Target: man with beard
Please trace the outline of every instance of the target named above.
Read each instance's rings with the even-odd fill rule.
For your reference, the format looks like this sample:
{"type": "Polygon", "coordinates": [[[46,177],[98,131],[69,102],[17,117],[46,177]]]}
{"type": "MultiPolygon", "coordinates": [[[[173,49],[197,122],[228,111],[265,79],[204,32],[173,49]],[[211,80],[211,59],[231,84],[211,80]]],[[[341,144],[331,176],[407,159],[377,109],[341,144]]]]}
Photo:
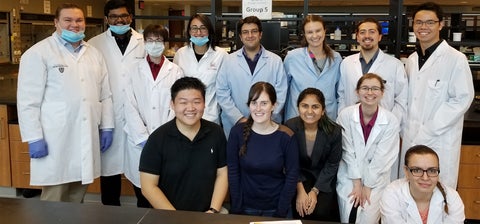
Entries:
{"type": "Polygon", "coordinates": [[[268,82],[274,86],[277,93],[277,102],[276,107],[273,113],[273,118],[277,123],[282,123],[282,111],[286,98],[288,86],[287,79],[282,60],[279,56],[265,49],[260,43],[262,36],[262,25],[260,20],[254,16],[249,16],[239,21],[238,25],[239,35],[244,46],[235,52],[225,57],[224,61],[218,73],[216,84],[217,98],[219,104],[222,110],[221,115],[221,119],[225,133],[228,139],[230,130],[236,123],[245,122],[250,112],[247,104],[249,88],[258,81],[263,81],[268,82]]]}
{"type": "MultiPolygon", "coordinates": [[[[355,91],[357,82],[365,73],[373,73],[377,74],[382,78],[385,85],[385,90],[383,98],[380,103],[380,105],[395,114],[400,123],[403,124],[407,101],[407,79],[403,63],[399,60],[381,51],[378,45],[382,38],[381,30],[381,26],[375,18],[366,18],[357,24],[356,35],[356,40],[362,48],[359,53],[346,57],[342,62],[340,66],[340,80],[338,89],[339,101],[338,109],[339,113],[345,107],[358,103],[358,99],[355,91]]],[[[399,161],[396,161],[392,168],[391,180],[398,179],[399,161]]]]}

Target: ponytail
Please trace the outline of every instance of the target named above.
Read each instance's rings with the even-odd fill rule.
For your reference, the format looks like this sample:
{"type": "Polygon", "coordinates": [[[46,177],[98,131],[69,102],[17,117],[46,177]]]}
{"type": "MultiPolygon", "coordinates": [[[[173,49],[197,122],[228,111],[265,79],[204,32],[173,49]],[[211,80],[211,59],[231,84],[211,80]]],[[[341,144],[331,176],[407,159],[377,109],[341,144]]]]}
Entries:
{"type": "Polygon", "coordinates": [[[440,191],[444,199],[444,210],[446,214],[449,214],[448,207],[448,205],[446,197],[446,193],[444,188],[439,181],[436,185],[437,187],[440,191]]]}
{"type": "Polygon", "coordinates": [[[239,156],[241,157],[245,155],[246,153],[247,147],[247,143],[249,139],[249,137],[251,133],[253,122],[253,120],[251,116],[249,116],[247,120],[245,126],[244,124],[243,135],[243,144],[240,149],[239,152],[239,156]]]}

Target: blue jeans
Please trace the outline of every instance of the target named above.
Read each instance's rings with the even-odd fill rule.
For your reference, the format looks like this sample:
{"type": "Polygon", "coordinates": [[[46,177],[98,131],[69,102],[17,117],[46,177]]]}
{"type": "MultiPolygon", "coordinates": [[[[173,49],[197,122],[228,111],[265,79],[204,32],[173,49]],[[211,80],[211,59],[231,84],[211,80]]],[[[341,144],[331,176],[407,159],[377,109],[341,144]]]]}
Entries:
{"type": "Polygon", "coordinates": [[[275,210],[263,210],[250,208],[246,208],[243,210],[244,214],[248,215],[257,216],[262,216],[273,217],[273,214],[277,211],[275,210]]]}
{"type": "MultiPolygon", "coordinates": [[[[273,210],[264,210],[249,208],[245,208],[243,211],[243,213],[247,215],[258,216],[273,217],[273,216],[276,211],[275,209],[273,210]]],[[[288,210],[286,219],[287,218],[290,218],[290,220],[293,216],[292,212],[292,208],[290,207],[288,210]]]]}

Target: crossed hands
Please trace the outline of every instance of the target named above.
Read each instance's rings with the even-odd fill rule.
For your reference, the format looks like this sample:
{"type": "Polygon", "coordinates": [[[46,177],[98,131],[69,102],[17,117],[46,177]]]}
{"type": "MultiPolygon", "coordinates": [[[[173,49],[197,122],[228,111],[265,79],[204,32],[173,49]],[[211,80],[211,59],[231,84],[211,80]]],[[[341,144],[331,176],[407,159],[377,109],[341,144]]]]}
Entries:
{"type": "Polygon", "coordinates": [[[317,195],[315,192],[311,191],[307,194],[305,190],[303,189],[297,193],[296,202],[296,209],[300,216],[303,217],[312,214],[316,206],[317,202],[317,195]]]}
{"type": "Polygon", "coordinates": [[[370,198],[371,192],[371,188],[363,185],[360,179],[356,179],[354,180],[353,181],[353,187],[352,192],[347,196],[351,198],[350,203],[354,203],[354,207],[358,207],[360,205],[363,209],[367,203],[371,205],[370,198]]]}

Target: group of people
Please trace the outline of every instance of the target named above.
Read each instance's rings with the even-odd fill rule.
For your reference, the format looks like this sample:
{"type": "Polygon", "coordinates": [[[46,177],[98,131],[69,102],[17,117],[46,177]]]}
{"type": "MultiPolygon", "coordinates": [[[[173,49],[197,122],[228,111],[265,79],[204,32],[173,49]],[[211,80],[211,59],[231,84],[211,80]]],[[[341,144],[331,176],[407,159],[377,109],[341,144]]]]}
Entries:
{"type": "Polygon", "coordinates": [[[418,39],[417,50],[407,60],[406,65],[380,50],[381,27],[375,19],[367,18],[357,24],[356,39],[361,48],[360,52],[343,58],[326,44],[326,27],[323,19],[315,14],[306,16],[302,25],[304,46],[289,52],[284,60],[261,45],[262,23],[255,15],[241,19],[238,24],[239,37],[244,47],[230,54],[215,45],[214,27],[206,15],[194,14],[187,24],[188,44],[178,50],[172,63],[163,54],[168,32],[162,25],[148,25],[141,34],[131,28],[132,12],[124,0],[110,0],[105,4],[104,13],[109,29],[85,42],[85,17],[78,5],[66,3],[56,9],[54,34],[25,51],[20,64],[17,103],[22,141],[28,142],[31,159],[31,185],[42,186],[41,200],[82,202],[88,185],[100,176],[102,204],[120,205],[121,179],[122,173],[132,183],[139,207],[219,213],[225,210],[223,203],[229,192],[229,213],[361,223],[411,223],[462,223],[464,218],[463,204],[455,190],[458,172],[463,116],[473,99],[472,76],[465,56],[450,46],[439,36],[443,25],[442,9],[434,3],[421,4],[413,14],[413,29],[418,39]]]}

